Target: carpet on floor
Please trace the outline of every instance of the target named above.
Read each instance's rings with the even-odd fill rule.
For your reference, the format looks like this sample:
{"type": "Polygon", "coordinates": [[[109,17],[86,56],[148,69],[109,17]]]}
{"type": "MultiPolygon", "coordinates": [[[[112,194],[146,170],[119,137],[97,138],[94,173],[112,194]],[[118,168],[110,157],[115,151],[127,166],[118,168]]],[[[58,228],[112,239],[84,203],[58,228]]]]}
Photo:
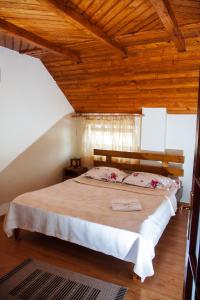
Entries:
{"type": "Polygon", "coordinates": [[[43,262],[32,259],[27,259],[0,279],[0,299],[12,300],[16,299],[29,300],[60,300],[64,299],[77,300],[123,300],[127,291],[127,288],[94,278],[51,265],[43,262]]]}

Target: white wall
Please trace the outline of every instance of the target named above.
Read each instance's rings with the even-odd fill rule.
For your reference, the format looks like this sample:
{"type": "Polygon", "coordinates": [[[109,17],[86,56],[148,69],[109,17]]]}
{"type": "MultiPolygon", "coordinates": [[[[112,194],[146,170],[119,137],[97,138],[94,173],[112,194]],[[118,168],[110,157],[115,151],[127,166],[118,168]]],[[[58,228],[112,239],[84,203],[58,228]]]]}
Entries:
{"type": "Polygon", "coordinates": [[[0,172],[0,215],[4,213],[7,207],[6,204],[13,200],[14,198],[23,193],[35,190],[61,182],[63,173],[63,169],[69,162],[69,158],[71,158],[74,152],[76,138],[74,119],[67,115],[60,120],[36,141],[7,166],[4,170],[0,172]]]}
{"type": "Polygon", "coordinates": [[[187,202],[189,201],[192,179],[193,166],[194,152],[195,144],[196,122],[196,115],[176,115],[168,114],[167,117],[166,145],[166,148],[171,149],[183,149],[185,157],[184,170],[184,177],[182,178],[183,184],[183,196],[182,201],[187,202]]]}
{"type": "MultiPolygon", "coordinates": [[[[165,114],[163,114],[163,109],[157,108],[148,108],[143,111],[145,115],[142,120],[141,145],[143,146],[142,150],[160,151],[164,151],[166,149],[179,149],[184,151],[185,158],[185,162],[183,166],[184,170],[184,175],[181,179],[183,183],[183,193],[182,202],[188,202],[189,200],[191,188],[193,167],[194,151],[195,144],[196,124],[196,115],[181,115],[177,114],[175,115],[166,113],[166,109],[164,109],[165,114]],[[162,132],[157,138],[153,138],[153,134],[156,137],[157,131],[162,132]],[[161,113],[155,123],[155,116],[161,113]],[[148,120],[144,122],[145,116],[146,118],[148,113],[148,120]]],[[[76,120],[77,132],[77,146],[75,155],[81,156],[81,143],[83,132],[83,128],[81,118],[76,120]]],[[[143,161],[144,165],[148,162],[143,161]]]]}
{"type": "Polygon", "coordinates": [[[142,150],[163,151],[165,150],[165,146],[166,126],[166,118],[167,114],[166,112],[166,108],[143,108],[142,111],[143,116],[142,118],[141,139],[141,148],[142,150]]]}
{"type": "Polygon", "coordinates": [[[19,194],[37,189],[57,183],[61,181],[63,169],[69,162],[69,158],[72,157],[76,146],[76,129],[75,122],[69,115],[73,110],[66,98],[44,66],[39,60],[25,55],[21,55],[16,52],[0,47],[0,69],[1,73],[0,82],[0,215],[6,212],[9,202],[19,194]]]}
{"type": "Polygon", "coordinates": [[[166,149],[179,149],[184,151],[185,158],[185,162],[183,166],[184,170],[184,175],[181,179],[183,183],[183,193],[182,202],[188,202],[189,200],[191,188],[193,167],[194,151],[195,144],[196,124],[196,115],[192,115],[166,114],[166,116],[163,116],[163,112],[158,108],[147,108],[144,112],[145,116],[143,117],[142,124],[142,139],[141,148],[142,150],[163,151],[166,149]],[[157,130],[159,134],[155,139],[154,135],[157,136],[157,130]]]}
{"type": "Polygon", "coordinates": [[[32,144],[60,119],[67,114],[72,112],[73,109],[51,76],[43,65],[40,60],[24,55],[19,54],[6,48],[0,47],[0,69],[1,73],[0,86],[0,165],[0,172],[11,163],[15,158],[32,144]]]}

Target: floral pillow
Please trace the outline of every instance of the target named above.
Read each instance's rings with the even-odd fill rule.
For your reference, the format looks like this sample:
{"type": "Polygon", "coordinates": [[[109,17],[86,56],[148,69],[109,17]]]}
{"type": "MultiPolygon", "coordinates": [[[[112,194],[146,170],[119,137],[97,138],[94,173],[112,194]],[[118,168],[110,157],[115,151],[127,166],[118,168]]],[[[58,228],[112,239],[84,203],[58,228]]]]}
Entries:
{"type": "Polygon", "coordinates": [[[85,176],[90,178],[98,180],[102,180],[112,182],[122,182],[123,180],[127,175],[128,174],[116,168],[106,167],[94,167],[86,173],[85,172],[85,176]]]}
{"type": "Polygon", "coordinates": [[[142,172],[133,172],[133,173],[126,177],[123,181],[123,183],[133,185],[142,187],[146,187],[154,189],[169,189],[174,182],[172,179],[167,177],[155,174],[142,172]]]}

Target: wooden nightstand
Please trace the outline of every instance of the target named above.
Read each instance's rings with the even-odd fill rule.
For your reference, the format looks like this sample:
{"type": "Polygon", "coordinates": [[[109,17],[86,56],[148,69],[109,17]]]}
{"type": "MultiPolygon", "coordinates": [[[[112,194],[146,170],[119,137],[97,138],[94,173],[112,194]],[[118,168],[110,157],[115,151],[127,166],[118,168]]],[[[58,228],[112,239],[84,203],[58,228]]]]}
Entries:
{"type": "Polygon", "coordinates": [[[76,168],[72,167],[68,166],[70,167],[65,167],[63,171],[63,181],[73,178],[77,177],[84,173],[88,171],[88,168],[86,167],[80,167],[76,168]]]}

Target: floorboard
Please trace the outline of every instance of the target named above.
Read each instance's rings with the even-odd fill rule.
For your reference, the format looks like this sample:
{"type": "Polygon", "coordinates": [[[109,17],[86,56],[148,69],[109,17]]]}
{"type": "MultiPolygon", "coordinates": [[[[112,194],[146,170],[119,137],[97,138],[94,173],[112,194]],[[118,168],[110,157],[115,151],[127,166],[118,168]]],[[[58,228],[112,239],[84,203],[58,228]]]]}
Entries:
{"type": "Polygon", "coordinates": [[[172,218],[158,244],[156,248],[156,257],[153,261],[155,272],[154,276],[146,279],[143,283],[136,279],[132,280],[132,265],[111,257],[55,238],[49,237],[36,233],[22,232],[20,241],[16,241],[12,238],[8,239],[3,231],[3,219],[0,217],[0,276],[7,272],[15,266],[28,257],[32,257],[67,269],[121,285],[129,287],[129,290],[125,300],[181,300],[183,282],[184,262],[186,239],[187,215],[178,213],[175,217],[172,218]]]}

